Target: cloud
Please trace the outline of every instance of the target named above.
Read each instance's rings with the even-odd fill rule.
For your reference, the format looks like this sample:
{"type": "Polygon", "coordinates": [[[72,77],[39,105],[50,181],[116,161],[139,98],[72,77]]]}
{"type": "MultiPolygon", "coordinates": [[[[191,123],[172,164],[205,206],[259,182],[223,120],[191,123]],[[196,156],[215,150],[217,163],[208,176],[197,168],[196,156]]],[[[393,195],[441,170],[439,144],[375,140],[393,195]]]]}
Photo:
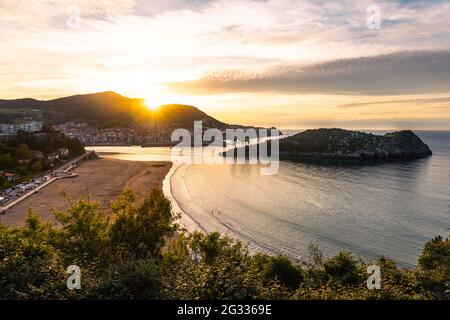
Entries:
{"type": "MultiPolygon", "coordinates": [[[[301,69],[310,70],[302,64],[340,59],[389,53],[411,49],[450,49],[450,33],[448,27],[448,15],[450,3],[426,1],[415,2],[402,0],[393,1],[377,0],[382,10],[382,30],[370,30],[366,28],[367,8],[374,0],[351,1],[297,0],[169,0],[165,1],[135,0],[0,0],[0,48],[2,59],[9,63],[0,65],[0,95],[17,96],[21,92],[40,94],[54,90],[90,90],[113,84],[117,87],[139,85],[145,93],[164,83],[199,79],[204,74],[215,75],[207,83],[211,88],[206,92],[253,91],[266,91],[268,87],[278,92],[295,93],[298,87],[291,81],[301,69]],[[81,12],[80,28],[72,29],[67,26],[70,5],[79,5],[81,12]],[[233,77],[242,78],[238,88],[234,88],[232,83],[220,83],[233,77]],[[226,68],[233,69],[230,76],[224,76],[226,68]],[[59,82],[60,78],[70,80],[70,84],[59,82]],[[140,79],[137,85],[127,79],[140,79]],[[261,71],[247,70],[257,66],[261,71]],[[53,84],[40,87],[41,83],[53,84]]],[[[205,93],[206,87],[191,88],[196,83],[185,83],[184,91],[205,93]]],[[[302,92],[316,92],[318,85],[310,88],[306,84],[302,92]]],[[[328,91],[340,91],[330,85],[328,91]]]]}
{"type": "Polygon", "coordinates": [[[152,16],[166,12],[172,11],[183,10],[197,10],[217,0],[170,0],[158,1],[140,0],[136,0],[135,9],[135,14],[142,16],[152,16]]]}
{"type": "Polygon", "coordinates": [[[209,94],[231,92],[269,92],[299,94],[394,95],[417,93],[431,93],[450,92],[450,51],[412,51],[391,54],[338,60],[308,65],[281,65],[267,68],[260,71],[234,70],[227,70],[210,73],[198,80],[167,84],[171,88],[184,93],[199,94],[209,94]]]}
{"type": "Polygon", "coordinates": [[[11,24],[16,28],[54,26],[61,27],[59,20],[63,18],[67,19],[71,12],[73,5],[78,7],[83,18],[92,19],[105,19],[105,17],[111,17],[120,15],[131,14],[135,5],[135,0],[98,0],[94,1],[88,0],[43,0],[39,1],[19,0],[2,0],[0,4],[0,23],[5,24],[11,24]]]}
{"type": "MultiPolygon", "coordinates": [[[[337,107],[343,109],[360,107],[371,106],[390,104],[428,104],[441,103],[445,104],[450,103],[450,97],[440,97],[436,98],[430,98],[412,99],[396,100],[382,101],[372,102],[354,103],[344,104],[337,107]]],[[[448,109],[448,106],[444,107],[448,109]]]]}

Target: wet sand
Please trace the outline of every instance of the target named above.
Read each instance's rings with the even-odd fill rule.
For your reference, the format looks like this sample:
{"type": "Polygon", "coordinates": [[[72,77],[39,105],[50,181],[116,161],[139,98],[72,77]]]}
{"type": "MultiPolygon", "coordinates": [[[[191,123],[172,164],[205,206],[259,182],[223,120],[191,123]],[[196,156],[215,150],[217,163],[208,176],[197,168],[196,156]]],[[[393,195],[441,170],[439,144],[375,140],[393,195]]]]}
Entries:
{"type": "Polygon", "coordinates": [[[62,179],[54,182],[37,193],[24,200],[12,208],[5,214],[0,217],[0,223],[9,226],[20,226],[24,224],[25,219],[28,209],[32,208],[34,212],[38,212],[44,221],[56,222],[55,221],[50,209],[62,210],[68,207],[68,203],[62,193],[66,193],[71,199],[75,200],[89,196],[89,199],[97,201],[101,204],[101,207],[107,209],[110,202],[125,188],[130,188],[136,193],[138,201],[142,200],[153,188],[162,188],[162,182],[172,166],[171,162],[161,161],[129,161],[106,158],[93,159],[83,163],[72,172],[79,174],[76,178],[62,179]]]}

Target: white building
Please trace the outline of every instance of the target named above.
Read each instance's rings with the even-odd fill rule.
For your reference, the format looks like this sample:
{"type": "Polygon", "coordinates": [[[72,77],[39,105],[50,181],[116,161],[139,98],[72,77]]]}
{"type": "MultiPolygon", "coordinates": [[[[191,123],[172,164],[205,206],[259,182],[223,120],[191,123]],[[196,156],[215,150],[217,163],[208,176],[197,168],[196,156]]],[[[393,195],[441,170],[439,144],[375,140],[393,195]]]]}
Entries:
{"type": "Polygon", "coordinates": [[[33,122],[28,122],[17,124],[0,124],[0,135],[4,135],[9,136],[16,135],[19,130],[21,130],[30,133],[38,132],[42,130],[43,126],[43,122],[41,121],[31,121],[33,122]]]}

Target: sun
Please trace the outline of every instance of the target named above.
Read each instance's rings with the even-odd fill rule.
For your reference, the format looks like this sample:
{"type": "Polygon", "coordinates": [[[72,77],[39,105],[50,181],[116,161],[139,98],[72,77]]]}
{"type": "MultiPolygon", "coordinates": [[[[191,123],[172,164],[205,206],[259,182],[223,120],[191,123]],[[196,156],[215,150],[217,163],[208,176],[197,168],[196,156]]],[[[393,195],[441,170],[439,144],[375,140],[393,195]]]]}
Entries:
{"type": "Polygon", "coordinates": [[[146,98],[145,100],[144,98],[144,103],[146,107],[150,110],[154,111],[155,110],[160,106],[151,99],[146,98]]]}
{"type": "Polygon", "coordinates": [[[158,90],[154,90],[151,94],[141,95],[142,98],[143,96],[145,106],[150,110],[153,111],[157,110],[159,107],[165,104],[169,104],[170,102],[173,98],[172,96],[164,92],[162,92],[158,90]]]}

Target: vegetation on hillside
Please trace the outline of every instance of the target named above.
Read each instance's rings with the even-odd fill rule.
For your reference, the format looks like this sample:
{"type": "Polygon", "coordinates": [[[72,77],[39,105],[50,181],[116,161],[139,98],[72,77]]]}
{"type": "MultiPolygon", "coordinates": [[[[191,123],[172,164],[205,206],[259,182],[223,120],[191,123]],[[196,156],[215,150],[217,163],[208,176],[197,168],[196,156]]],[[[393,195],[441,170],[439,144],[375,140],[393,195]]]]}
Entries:
{"type": "Polygon", "coordinates": [[[311,154],[331,155],[340,157],[375,158],[417,158],[429,156],[433,153],[428,147],[419,137],[409,130],[388,133],[384,135],[378,135],[357,131],[350,131],[336,128],[328,129],[310,129],[286,138],[280,141],[280,153],[293,155],[302,153],[311,154]]]}
{"type": "Polygon", "coordinates": [[[100,128],[125,127],[136,125],[145,125],[149,123],[159,122],[170,126],[184,128],[192,128],[194,120],[202,120],[206,126],[221,128],[228,126],[194,107],[176,104],[160,106],[156,112],[149,110],[143,99],[128,98],[114,92],[102,92],[100,93],[78,95],[45,101],[30,99],[0,100],[0,122],[12,122],[23,117],[24,113],[35,120],[41,120],[53,124],[58,124],[71,121],[80,122],[85,122],[92,126],[100,128]]]}
{"type": "MultiPolygon", "coordinates": [[[[29,133],[20,130],[15,137],[4,139],[0,141],[0,171],[9,171],[18,175],[18,177],[26,177],[34,175],[49,169],[55,164],[54,161],[49,161],[47,156],[55,152],[61,148],[67,148],[69,152],[68,159],[80,155],[84,152],[84,148],[78,140],[69,138],[56,131],[49,127],[44,127],[43,131],[37,134],[29,133]],[[41,152],[40,156],[35,152],[41,152]]],[[[0,176],[0,188],[9,186],[10,182],[6,180],[3,176],[0,176]]]]}
{"type": "Polygon", "coordinates": [[[398,268],[392,260],[382,258],[375,262],[381,269],[381,290],[369,290],[366,286],[367,277],[366,264],[348,252],[341,252],[332,258],[324,258],[317,246],[311,245],[309,249],[313,263],[309,265],[300,265],[283,256],[251,255],[241,243],[216,233],[207,234],[183,232],[176,223],[177,216],[172,211],[170,203],[161,191],[155,190],[140,204],[136,203],[135,195],[129,190],[123,192],[111,206],[112,216],[103,212],[98,203],[82,200],[71,202],[67,210],[53,212],[60,223],[58,228],[40,221],[38,216],[30,211],[24,227],[12,229],[0,226],[0,299],[446,299],[450,298],[450,238],[437,237],[426,244],[420,257],[417,270],[403,270],[398,268]],[[69,290],[66,286],[66,269],[70,264],[81,267],[81,290],[69,290]]]}

